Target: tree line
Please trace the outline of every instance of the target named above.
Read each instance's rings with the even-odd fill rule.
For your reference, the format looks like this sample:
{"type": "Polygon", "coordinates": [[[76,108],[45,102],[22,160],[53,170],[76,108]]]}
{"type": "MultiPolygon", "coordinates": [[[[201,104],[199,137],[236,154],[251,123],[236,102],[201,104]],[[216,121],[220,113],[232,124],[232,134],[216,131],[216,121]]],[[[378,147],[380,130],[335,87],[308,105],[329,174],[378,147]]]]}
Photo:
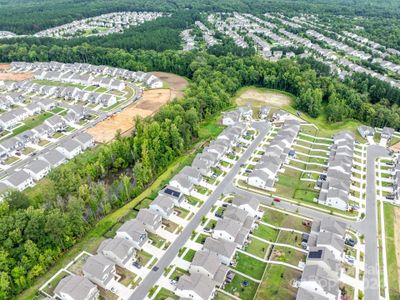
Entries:
{"type": "Polygon", "coordinates": [[[295,106],[314,117],[324,114],[330,122],[353,118],[373,125],[377,122],[400,129],[398,101],[374,86],[372,81],[365,84],[365,88],[361,89],[361,79],[354,78],[348,82],[343,82],[314,70],[312,62],[285,60],[270,62],[255,56],[238,57],[233,55],[216,56],[202,52],[190,52],[184,53],[170,50],[162,52],[140,50],[130,51],[85,45],[70,47],[20,44],[0,45],[0,61],[6,62],[15,60],[76,62],[102,64],[134,70],[171,72],[190,78],[191,82],[182,99],[170,102],[152,117],[136,120],[134,133],[129,137],[117,137],[113,143],[100,146],[84,153],[53,171],[33,188],[23,192],[11,192],[0,205],[0,299],[11,299],[28,287],[42,274],[67,250],[80,240],[101,218],[129,201],[137,195],[173,161],[192,146],[198,139],[201,123],[230,106],[232,97],[240,87],[252,85],[283,90],[296,95],[295,106]],[[387,101],[376,101],[380,97],[387,97],[387,101]]]}

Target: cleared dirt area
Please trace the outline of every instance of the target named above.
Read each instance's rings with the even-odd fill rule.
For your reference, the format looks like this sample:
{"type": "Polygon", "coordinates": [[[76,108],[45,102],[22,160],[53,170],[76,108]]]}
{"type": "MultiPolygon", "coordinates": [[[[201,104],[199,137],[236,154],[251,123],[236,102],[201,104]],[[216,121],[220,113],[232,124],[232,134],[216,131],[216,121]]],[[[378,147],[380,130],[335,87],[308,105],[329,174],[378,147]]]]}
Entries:
{"type": "Polygon", "coordinates": [[[124,135],[128,135],[134,125],[134,120],[137,116],[144,118],[153,114],[157,111],[170,100],[170,89],[155,89],[153,90],[144,91],[143,96],[137,103],[130,105],[121,111],[121,112],[114,115],[104,121],[99,123],[94,127],[87,129],[89,133],[94,136],[96,142],[102,143],[106,143],[114,139],[115,136],[118,130],[124,135]]]}
{"type": "Polygon", "coordinates": [[[236,99],[237,105],[245,105],[249,103],[255,106],[260,106],[265,105],[277,107],[283,107],[291,104],[291,97],[287,95],[278,91],[268,90],[263,90],[255,88],[253,89],[249,88],[251,89],[247,89],[241,93],[239,95],[236,99]]]}
{"type": "Polygon", "coordinates": [[[139,117],[144,118],[154,114],[156,112],[169,101],[183,96],[183,90],[188,84],[187,80],[174,74],[161,72],[153,72],[153,74],[163,80],[169,88],[147,90],[143,92],[143,97],[137,103],[130,105],[121,111],[102,122],[98,123],[95,127],[89,129],[88,131],[95,139],[97,143],[107,143],[114,139],[117,132],[120,131],[121,135],[125,136],[130,134],[134,126],[134,119],[139,116],[139,117]]]}
{"type": "Polygon", "coordinates": [[[183,92],[187,85],[188,85],[188,81],[184,78],[180,76],[171,73],[161,72],[152,72],[150,73],[161,79],[170,88],[171,94],[171,100],[176,98],[180,98],[183,96],[183,92]]]}
{"type": "Polygon", "coordinates": [[[4,72],[6,71],[12,67],[8,64],[0,64],[0,80],[3,81],[21,81],[32,78],[34,76],[29,72],[25,72],[21,73],[15,72],[4,72]]]}
{"type": "Polygon", "coordinates": [[[395,144],[390,147],[390,149],[394,151],[395,152],[400,152],[400,142],[399,142],[395,144]]]}

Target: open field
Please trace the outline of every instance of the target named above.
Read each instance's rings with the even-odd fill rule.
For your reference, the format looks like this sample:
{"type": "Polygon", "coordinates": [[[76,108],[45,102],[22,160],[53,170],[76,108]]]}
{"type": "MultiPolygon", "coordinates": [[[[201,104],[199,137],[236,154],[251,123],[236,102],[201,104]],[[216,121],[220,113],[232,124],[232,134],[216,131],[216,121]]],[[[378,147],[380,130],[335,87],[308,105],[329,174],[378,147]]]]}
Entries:
{"type": "Polygon", "coordinates": [[[400,290],[399,286],[400,278],[400,268],[399,264],[400,260],[400,235],[396,229],[400,227],[400,209],[385,203],[384,209],[385,223],[386,242],[387,258],[387,262],[389,278],[389,293],[390,299],[398,299],[400,295],[400,290]]]}
{"type": "Polygon", "coordinates": [[[258,107],[264,105],[272,106],[277,107],[283,107],[291,104],[292,96],[288,94],[281,91],[262,88],[251,87],[247,87],[240,90],[237,95],[236,102],[239,105],[245,105],[249,103],[254,107],[258,107]]]}
{"type": "Polygon", "coordinates": [[[180,76],[176,75],[172,73],[160,72],[153,72],[149,73],[152,74],[156,76],[164,82],[164,84],[168,86],[170,90],[170,99],[180,98],[183,97],[183,92],[186,87],[187,87],[188,83],[188,81],[184,78],[180,76]]]}

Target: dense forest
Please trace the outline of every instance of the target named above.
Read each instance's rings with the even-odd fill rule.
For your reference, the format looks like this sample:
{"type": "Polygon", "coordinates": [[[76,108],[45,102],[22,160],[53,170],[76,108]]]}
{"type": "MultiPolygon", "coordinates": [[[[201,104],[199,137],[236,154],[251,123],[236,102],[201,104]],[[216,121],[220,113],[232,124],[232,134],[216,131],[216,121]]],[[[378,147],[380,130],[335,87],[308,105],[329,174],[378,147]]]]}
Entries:
{"type": "Polygon", "coordinates": [[[354,16],[370,16],[400,18],[400,1],[392,0],[381,1],[373,0],[358,0],[354,1],[344,0],[230,0],[204,0],[200,1],[184,0],[176,0],[172,1],[166,0],[153,1],[147,0],[46,0],[39,1],[35,0],[18,0],[12,1],[0,0],[0,30],[6,30],[21,34],[28,34],[76,20],[110,12],[131,10],[142,11],[157,11],[174,12],[186,10],[205,11],[229,11],[250,12],[254,14],[271,11],[287,13],[314,13],[318,14],[327,13],[354,16]]]}
{"type": "Polygon", "coordinates": [[[165,106],[154,117],[136,121],[135,133],[130,137],[118,137],[115,142],[84,153],[73,160],[51,172],[49,176],[32,189],[25,192],[13,192],[0,205],[0,299],[10,299],[31,285],[35,278],[43,273],[62,253],[73,245],[103,216],[124,204],[137,195],[175,159],[188,149],[198,138],[198,130],[201,122],[231,105],[231,97],[241,86],[254,85],[284,90],[296,96],[295,106],[314,117],[325,115],[328,121],[340,121],[350,117],[377,126],[388,125],[400,129],[400,118],[399,97],[387,86],[379,85],[369,77],[354,77],[344,83],[325,75],[326,70],[315,61],[308,59],[297,63],[290,60],[270,62],[257,57],[216,56],[205,53],[167,51],[163,52],[147,51],[129,51],[86,45],[69,47],[17,44],[0,46],[0,61],[24,60],[29,61],[44,61],[85,62],[95,64],[105,64],[135,70],[151,71],[155,70],[172,72],[190,78],[191,82],[183,99],[174,101],[165,106]],[[110,182],[105,178],[115,178],[110,182]]]}

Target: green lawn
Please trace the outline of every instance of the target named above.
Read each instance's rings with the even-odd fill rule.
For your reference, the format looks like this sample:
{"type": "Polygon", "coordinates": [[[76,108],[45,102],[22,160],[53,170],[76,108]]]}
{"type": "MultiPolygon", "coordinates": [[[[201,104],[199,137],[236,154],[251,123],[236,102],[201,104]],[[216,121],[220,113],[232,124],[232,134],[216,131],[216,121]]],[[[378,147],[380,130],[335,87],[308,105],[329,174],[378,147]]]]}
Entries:
{"type": "Polygon", "coordinates": [[[65,277],[69,275],[69,274],[63,271],[64,272],[60,272],[51,282],[49,282],[43,290],[45,292],[51,296],[54,296],[54,291],[60,281],[65,277]]]}
{"type": "Polygon", "coordinates": [[[16,135],[33,128],[38,126],[42,124],[45,120],[54,115],[53,114],[53,113],[48,112],[44,112],[44,113],[30,117],[24,120],[23,123],[24,125],[21,126],[13,130],[11,135],[9,137],[15,136],[16,135]]]}
{"type": "Polygon", "coordinates": [[[189,274],[189,272],[181,268],[177,267],[178,268],[175,268],[174,272],[171,274],[170,279],[178,281],[180,277],[186,274],[189,274]]]}
{"type": "Polygon", "coordinates": [[[148,238],[152,241],[152,245],[158,248],[161,248],[163,244],[164,244],[166,240],[159,236],[153,233],[149,233],[148,236],[148,238]]]}
{"type": "Polygon", "coordinates": [[[302,224],[303,220],[302,218],[294,216],[275,210],[266,207],[262,207],[262,208],[264,212],[263,219],[261,219],[265,222],[278,227],[289,228],[305,232],[309,232],[310,228],[305,226],[302,224]]]}
{"type": "Polygon", "coordinates": [[[189,249],[188,251],[183,258],[185,260],[189,262],[192,262],[193,259],[195,254],[196,254],[196,251],[192,249],[189,249]]]}
{"type": "Polygon", "coordinates": [[[196,242],[196,243],[203,244],[204,244],[205,241],[208,236],[209,235],[201,234],[197,237],[196,242]]]}
{"type": "Polygon", "coordinates": [[[235,269],[242,273],[243,273],[255,279],[261,279],[263,275],[265,267],[266,267],[266,263],[263,262],[247,255],[240,252],[239,253],[238,251],[236,260],[237,262],[235,269]]]}
{"type": "Polygon", "coordinates": [[[249,279],[238,274],[235,274],[233,281],[225,285],[224,290],[229,293],[243,300],[251,300],[253,299],[259,285],[255,282],[250,280],[249,279]],[[246,286],[242,285],[245,281],[249,284],[246,286]]]}
{"type": "Polygon", "coordinates": [[[199,203],[200,205],[204,202],[199,199],[192,196],[185,196],[187,201],[192,205],[195,206],[199,203]]]}
{"type": "Polygon", "coordinates": [[[259,224],[258,228],[254,231],[253,235],[254,235],[268,241],[275,242],[279,231],[275,229],[265,225],[261,224],[259,224]]]}
{"type": "Polygon", "coordinates": [[[139,261],[142,266],[144,266],[149,262],[152,257],[152,255],[148,253],[143,250],[141,250],[136,253],[138,261],[139,261]]]}
{"type": "Polygon", "coordinates": [[[292,265],[297,266],[298,266],[299,262],[301,261],[305,261],[305,255],[303,252],[292,249],[287,247],[279,246],[274,246],[271,252],[271,254],[269,260],[285,262],[292,265]]]}
{"type": "Polygon", "coordinates": [[[291,286],[292,281],[300,279],[301,272],[281,265],[273,265],[268,265],[263,279],[258,290],[257,294],[254,299],[261,300],[267,299],[282,300],[293,300],[296,298],[297,290],[291,286]]]}
{"type": "Polygon", "coordinates": [[[280,231],[277,241],[277,243],[287,244],[301,248],[302,236],[302,235],[296,232],[286,231],[280,231]]]}
{"type": "Polygon", "coordinates": [[[212,139],[216,137],[221,133],[224,128],[224,126],[220,125],[219,121],[221,117],[219,115],[215,117],[204,123],[199,130],[199,135],[200,139],[212,139]]]}
{"type": "Polygon", "coordinates": [[[389,295],[391,300],[397,299],[400,297],[399,280],[399,266],[400,262],[397,261],[396,254],[396,247],[394,235],[395,227],[395,211],[400,209],[389,204],[384,204],[385,228],[386,239],[387,261],[388,270],[389,278],[389,295]]]}
{"type": "Polygon", "coordinates": [[[164,300],[170,298],[177,300],[180,298],[177,296],[171,291],[164,288],[161,288],[157,295],[155,296],[154,300],[164,300]]]}
{"type": "Polygon", "coordinates": [[[232,300],[235,299],[227,295],[222,293],[223,292],[217,291],[215,294],[215,295],[213,300],[232,300]]]}
{"type": "Polygon", "coordinates": [[[259,239],[252,238],[251,241],[246,247],[245,251],[257,256],[263,259],[265,258],[267,251],[269,247],[269,244],[266,243],[258,240],[259,239]]]}

